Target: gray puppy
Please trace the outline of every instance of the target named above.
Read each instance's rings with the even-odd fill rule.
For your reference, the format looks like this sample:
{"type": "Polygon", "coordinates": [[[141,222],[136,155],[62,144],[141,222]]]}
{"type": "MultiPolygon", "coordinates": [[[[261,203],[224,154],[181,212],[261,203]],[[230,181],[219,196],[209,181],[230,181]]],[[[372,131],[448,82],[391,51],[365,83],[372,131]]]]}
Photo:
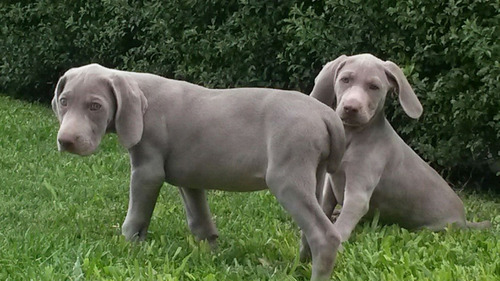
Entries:
{"type": "Polygon", "coordinates": [[[334,224],[336,230],[340,233],[342,241],[346,241],[359,220],[367,214],[372,216],[376,209],[380,212],[380,219],[386,222],[395,223],[410,229],[428,228],[432,230],[441,230],[449,224],[455,224],[461,227],[488,227],[490,222],[472,223],[466,221],[463,203],[442,177],[413,151],[396,133],[385,117],[383,109],[387,93],[394,90],[398,93],[400,103],[407,115],[416,119],[422,114],[423,109],[401,69],[393,62],[381,60],[368,53],[354,56],[341,56],[325,65],[317,77],[311,96],[334,108],[342,119],[346,134],[347,148],[339,170],[327,178],[323,207],[328,214],[332,214],[337,203],[343,206],[334,224]]]}
{"type": "Polygon", "coordinates": [[[82,155],[93,154],[105,132],[116,132],[120,143],[129,151],[132,169],[129,208],[121,231],[127,239],[145,239],[160,187],[165,182],[178,186],[184,202],[189,229],[199,239],[206,239],[214,246],[218,234],[207,203],[205,189],[217,189],[231,191],[254,191],[268,188],[301,228],[305,238],[311,247],[313,259],[312,280],[329,280],[340,239],[318,201],[325,173],[334,173],[338,168],[345,149],[344,131],[341,120],[333,110],[316,100],[297,92],[257,88],[242,88],[222,90],[209,89],[182,81],[173,80],[150,74],[113,70],[95,64],[68,70],[58,81],[52,105],[60,121],[57,143],[60,150],[82,155]]]}

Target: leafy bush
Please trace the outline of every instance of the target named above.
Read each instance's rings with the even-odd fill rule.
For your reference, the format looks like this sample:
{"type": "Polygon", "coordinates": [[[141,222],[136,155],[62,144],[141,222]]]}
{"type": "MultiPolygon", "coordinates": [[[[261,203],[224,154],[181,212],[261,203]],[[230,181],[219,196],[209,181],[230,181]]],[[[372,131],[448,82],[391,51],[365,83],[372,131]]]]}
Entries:
{"type": "Polygon", "coordinates": [[[498,39],[500,35],[500,24],[499,3],[492,1],[470,1],[459,3],[437,1],[431,5],[427,2],[416,2],[411,5],[401,2],[389,13],[395,18],[396,23],[415,37],[407,62],[412,62],[416,88],[423,100],[426,112],[425,116],[419,124],[419,129],[414,133],[412,142],[427,159],[434,161],[443,166],[477,164],[485,159],[494,157],[499,159],[500,119],[500,65],[498,59],[500,55],[500,45],[498,39]],[[406,14],[402,13],[395,14],[395,11],[406,11],[406,14]]]}
{"type": "Polygon", "coordinates": [[[0,3],[1,41],[0,90],[18,97],[47,101],[59,75],[70,67],[93,62],[128,70],[151,72],[212,87],[259,86],[294,89],[308,93],[312,89],[314,78],[324,64],[341,54],[370,53],[395,62],[403,68],[424,106],[424,114],[418,122],[410,121],[403,113],[394,98],[388,101],[388,116],[398,132],[427,160],[453,174],[468,177],[462,173],[475,167],[485,176],[484,164],[488,161],[500,161],[500,40],[500,7],[498,1],[489,0],[439,1],[398,1],[392,0],[370,1],[343,0],[305,1],[286,0],[280,1],[215,0],[129,1],[122,0],[80,1],[56,1],[42,0],[35,3],[10,1],[0,3]]]}
{"type": "Polygon", "coordinates": [[[455,168],[478,167],[485,163],[485,159],[499,159],[500,137],[500,44],[498,40],[500,32],[499,2],[491,1],[391,1],[372,1],[358,5],[357,1],[327,1],[322,8],[295,6],[285,28],[289,37],[283,62],[291,62],[297,80],[306,77],[311,82],[316,71],[310,72],[312,68],[303,62],[303,53],[324,63],[342,53],[350,54],[364,52],[370,52],[382,58],[391,60],[402,66],[424,107],[424,114],[418,122],[409,122],[394,98],[387,113],[399,133],[425,158],[442,167],[455,168]]]}

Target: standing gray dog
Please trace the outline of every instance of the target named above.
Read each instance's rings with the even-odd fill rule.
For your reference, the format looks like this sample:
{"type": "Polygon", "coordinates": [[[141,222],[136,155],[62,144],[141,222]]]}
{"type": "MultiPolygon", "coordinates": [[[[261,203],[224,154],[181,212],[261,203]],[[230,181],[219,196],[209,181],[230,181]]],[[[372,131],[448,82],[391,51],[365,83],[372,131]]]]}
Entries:
{"type": "Polygon", "coordinates": [[[217,189],[231,191],[254,191],[268,188],[298,224],[311,248],[313,260],[311,280],[326,280],[330,277],[340,240],[329,219],[323,212],[318,201],[325,173],[334,173],[338,168],[345,149],[344,131],[341,120],[334,111],[316,100],[297,92],[268,89],[248,88],[215,90],[150,74],[119,71],[92,64],[71,69],[62,76],[57,84],[52,106],[60,121],[60,127],[57,138],[59,150],[84,155],[93,154],[105,132],[116,132],[120,143],[129,151],[131,163],[130,202],[121,233],[128,239],[145,239],[152,214],[160,188],[165,181],[179,187],[186,210],[188,226],[197,239],[207,239],[213,247],[218,233],[211,216],[204,189],[217,189]]]}
{"type": "Polygon", "coordinates": [[[432,230],[439,230],[452,223],[459,226],[488,227],[490,222],[472,223],[466,221],[463,203],[442,177],[415,153],[396,133],[385,117],[383,109],[387,93],[393,90],[398,93],[400,103],[407,115],[416,119],[422,114],[422,107],[402,71],[397,65],[389,61],[383,61],[369,54],[362,54],[348,57],[344,55],[325,65],[317,77],[311,96],[330,106],[336,110],[343,122],[346,134],[347,148],[339,170],[327,178],[323,207],[327,214],[332,214],[337,203],[344,206],[335,221],[334,226],[341,236],[341,241],[346,241],[359,221],[365,214],[373,215],[375,210],[379,211],[381,220],[390,223],[396,223],[408,229],[428,228],[432,230]]]}

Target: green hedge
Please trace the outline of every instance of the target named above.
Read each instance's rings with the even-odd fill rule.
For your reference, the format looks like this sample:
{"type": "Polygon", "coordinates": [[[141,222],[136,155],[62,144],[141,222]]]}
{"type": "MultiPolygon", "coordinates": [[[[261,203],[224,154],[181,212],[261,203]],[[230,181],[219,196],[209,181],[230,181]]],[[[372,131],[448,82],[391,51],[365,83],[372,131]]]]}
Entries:
{"type": "Polygon", "coordinates": [[[388,101],[388,115],[398,132],[425,158],[441,169],[465,177],[464,171],[479,171],[483,176],[491,174],[485,165],[489,159],[500,160],[500,6],[497,0],[430,1],[358,1],[320,1],[214,0],[126,1],[122,0],[80,1],[58,1],[42,0],[35,3],[14,1],[0,3],[1,52],[0,91],[23,98],[48,101],[58,76],[70,67],[92,62],[127,70],[151,72],[212,87],[259,86],[296,89],[309,94],[315,77],[323,64],[342,54],[369,52],[402,65],[424,107],[424,114],[417,123],[405,117],[395,98],[388,101]]]}

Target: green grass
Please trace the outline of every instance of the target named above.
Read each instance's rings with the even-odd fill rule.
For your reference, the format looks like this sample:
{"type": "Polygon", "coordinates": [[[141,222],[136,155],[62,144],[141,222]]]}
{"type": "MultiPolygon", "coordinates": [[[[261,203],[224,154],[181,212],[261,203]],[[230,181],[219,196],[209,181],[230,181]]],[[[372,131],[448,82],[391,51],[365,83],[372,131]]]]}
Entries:
{"type": "MultiPolygon", "coordinates": [[[[218,252],[211,253],[207,244],[196,242],[187,229],[183,208],[176,188],[164,185],[154,213],[148,238],[145,242],[137,244],[127,243],[119,234],[119,228],[126,214],[128,198],[129,167],[127,151],[120,148],[114,135],[106,136],[98,153],[89,157],[81,157],[58,153],[55,142],[58,126],[57,120],[49,108],[0,96],[0,280],[258,280],[309,280],[311,265],[298,262],[299,230],[269,192],[241,193],[209,192],[209,200],[220,234],[218,252]]],[[[396,226],[380,226],[374,221],[361,224],[339,255],[332,280],[500,280],[500,197],[492,193],[469,193],[460,194],[466,205],[469,220],[491,219],[494,227],[485,231],[451,230],[435,233],[427,231],[409,232],[396,226]]]]}

